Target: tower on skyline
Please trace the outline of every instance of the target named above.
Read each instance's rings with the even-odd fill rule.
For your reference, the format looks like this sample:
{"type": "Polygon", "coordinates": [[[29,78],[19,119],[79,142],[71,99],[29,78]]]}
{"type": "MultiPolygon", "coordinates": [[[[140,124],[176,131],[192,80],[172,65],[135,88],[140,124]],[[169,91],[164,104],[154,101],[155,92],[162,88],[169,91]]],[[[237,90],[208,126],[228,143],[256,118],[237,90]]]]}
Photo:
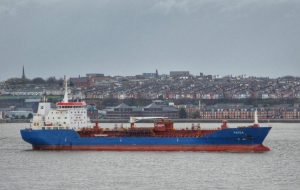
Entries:
{"type": "Polygon", "coordinates": [[[24,66],[23,64],[22,77],[22,79],[25,80],[26,79],[24,66]]]}

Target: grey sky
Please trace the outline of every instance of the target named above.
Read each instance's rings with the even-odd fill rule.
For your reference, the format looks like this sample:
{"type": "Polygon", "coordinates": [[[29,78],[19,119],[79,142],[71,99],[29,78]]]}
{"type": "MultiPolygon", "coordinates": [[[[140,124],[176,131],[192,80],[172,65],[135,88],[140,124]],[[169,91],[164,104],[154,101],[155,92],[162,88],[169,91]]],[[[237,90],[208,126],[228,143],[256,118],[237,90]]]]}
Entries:
{"type": "Polygon", "coordinates": [[[4,0],[0,0],[0,80],[21,75],[22,66],[25,65],[26,73],[29,78],[40,76],[45,78],[51,76],[61,77],[65,74],[69,76],[83,75],[86,73],[95,72],[113,75],[133,75],[145,72],[154,72],[157,68],[160,73],[167,73],[171,70],[188,70],[195,74],[202,72],[209,74],[244,74],[258,76],[269,76],[274,77],[286,75],[300,76],[300,0],[149,0],[4,0]]]}

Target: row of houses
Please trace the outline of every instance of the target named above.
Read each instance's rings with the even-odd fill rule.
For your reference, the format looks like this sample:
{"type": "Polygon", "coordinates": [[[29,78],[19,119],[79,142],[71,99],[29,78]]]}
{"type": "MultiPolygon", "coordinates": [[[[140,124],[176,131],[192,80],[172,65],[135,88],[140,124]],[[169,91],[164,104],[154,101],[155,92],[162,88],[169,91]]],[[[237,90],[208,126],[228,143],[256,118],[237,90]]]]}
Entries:
{"type": "MultiPolygon", "coordinates": [[[[283,77],[277,78],[255,77],[233,76],[215,77],[201,73],[198,75],[192,75],[187,71],[171,71],[169,75],[159,75],[158,72],[154,73],[143,73],[143,75],[129,76],[108,76],[98,73],[90,73],[83,77],[79,76],[70,78],[70,85],[73,95],[79,93],[81,98],[94,98],[98,99],[113,98],[121,99],[134,98],[159,99],[157,98],[172,99],[245,99],[250,98],[267,99],[300,98],[300,77],[283,77]]],[[[0,83],[0,95],[27,96],[58,95],[63,95],[63,85],[58,83],[49,83],[45,82],[38,84],[12,84],[8,82],[0,83]]]]}
{"type": "Polygon", "coordinates": [[[52,95],[63,95],[63,88],[55,89],[46,89],[43,87],[39,87],[41,88],[31,89],[32,88],[15,89],[2,90],[1,93],[1,95],[21,96],[35,96],[52,95]]]}
{"type": "MultiPolygon", "coordinates": [[[[226,111],[213,112],[215,111],[203,111],[199,112],[199,118],[204,119],[253,119],[254,117],[254,113],[252,110],[244,111],[230,111],[224,110],[226,111]]],[[[258,111],[259,120],[260,119],[282,119],[286,120],[293,119],[300,119],[300,110],[290,111],[285,111],[277,112],[273,110],[269,111],[258,111]]]]}
{"type": "Polygon", "coordinates": [[[74,85],[74,86],[83,90],[86,98],[97,98],[101,99],[106,98],[115,98],[119,99],[134,98],[139,98],[156,99],[160,97],[167,99],[180,99],[184,98],[189,99],[222,99],[227,98],[234,99],[257,98],[263,99],[296,98],[300,98],[300,80],[296,77],[285,77],[273,79],[260,77],[235,77],[231,76],[219,77],[214,77],[207,75],[193,76],[187,71],[173,71],[168,75],[159,75],[156,73],[144,73],[143,75],[129,76],[105,76],[102,74],[90,74],[85,77],[71,78],[70,80],[74,85]]]}

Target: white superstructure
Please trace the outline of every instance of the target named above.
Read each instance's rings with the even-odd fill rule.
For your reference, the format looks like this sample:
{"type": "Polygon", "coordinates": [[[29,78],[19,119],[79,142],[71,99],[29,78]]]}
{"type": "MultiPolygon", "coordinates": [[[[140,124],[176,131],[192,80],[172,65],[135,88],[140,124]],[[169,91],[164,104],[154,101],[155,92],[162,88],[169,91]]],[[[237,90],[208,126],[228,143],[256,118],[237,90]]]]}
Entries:
{"type": "Polygon", "coordinates": [[[31,128],[40,128],[44,127],[49,128],[57,128],[66,129],[70,128],[75,129],[79,129],[85,127],[92,127],[93,125],[88,117],[87,113],[86,104],[84,101],[78,102],[69,102],[68,97],[68,93],[67,82],[65,79],[65,92],[64,96],[63,101],[56,104],[57,108],[51,110],[50,103],[45,101],[39,103],[38,111],[33,118],[31,128]]]}

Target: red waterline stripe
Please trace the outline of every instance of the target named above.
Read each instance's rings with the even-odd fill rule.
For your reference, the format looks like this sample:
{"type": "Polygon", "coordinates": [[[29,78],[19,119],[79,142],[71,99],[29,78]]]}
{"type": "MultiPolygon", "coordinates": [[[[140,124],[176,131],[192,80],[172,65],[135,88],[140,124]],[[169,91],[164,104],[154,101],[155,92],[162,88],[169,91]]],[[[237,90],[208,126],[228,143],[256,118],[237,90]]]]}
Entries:
{"type": "Polygon", "coordinates": [[[86,150],[109,151],[222,151],[227,152],[225,151],[232,152],[261,152],[268,151],[271,150],[267,147],[263,145],[203,145],[199,146],[185,145],[157,145],[153,146],[149,145],[104,145],[82,146],[51,146],[43,145],[41,146],[33,146],[34,151],[35,150],[86,150]]]}

